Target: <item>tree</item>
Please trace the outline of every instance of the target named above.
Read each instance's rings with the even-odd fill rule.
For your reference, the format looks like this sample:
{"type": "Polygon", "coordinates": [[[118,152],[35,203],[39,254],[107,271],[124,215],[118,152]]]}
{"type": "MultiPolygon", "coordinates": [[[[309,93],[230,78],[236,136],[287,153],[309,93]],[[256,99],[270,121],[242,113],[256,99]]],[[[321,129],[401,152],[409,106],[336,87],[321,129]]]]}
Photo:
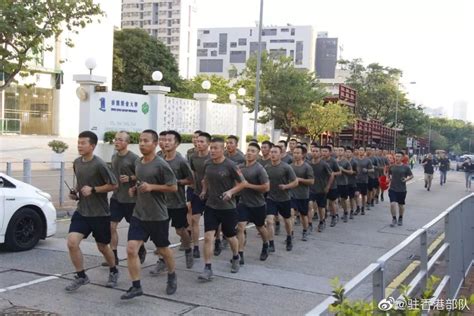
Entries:
{"type": "MultiPolygon", "coordinates": [[[[296,69],[291,58],[284,57],[276,58],[268,54],[264,51],[262,54],[259,110],[265,114],[259,119],[263,124],[271,120],[275,120],[275,126],[284,130],[288,135],[288,140],[292,135],[296,122],[300,120],[303,112],[314,103],[320,102],[326,94],[322,86],[311,72],[301,69],[296,69]]],[[[240,75],[237,86],[242,86],[246,88],[247,94],[245,101],[246,106],[252,111],[254,110],[255,90],[256,60],[255,54],[247,62],[246,67],[240,75]]]]}
{"type": "Polygon", "coordinates": [[[317,141],[324,132],[338,133],[346,126],[353,123],[354,119],[354,116],[348,107],[341,104],[332,102],[324,105],[318,104],[312,104],[309,108],[304,111],[301,119],[298,125],[306,129],[308,135],[312,141],[317,141]]]}
{"type": "Polygon", "coordinates": [[[451,151],[455,150],[465,152],[469,152],[469,143],[474,133],[474,127],[471,123],[467,123],[461,120],[457,120],[442,118],[431,118],[430,121],[432,133],[432,149],[445,149],[451,151]],[[440,135],[443,139],[438,140],[436,135],[440,135]],[[441,147],[442,144],[445,148],[441,147]]]}
{"type": "MultiPolygon", "coordinates": [[[[20,1],[14,0],[1,0],[0,5],[0,54],[0,74],[3,73],[3,81],[0,85],[0,92],[8,87],[15,79],[18,74],[26,76],[35,72],[35,63],[39,63],[43,52],[52,51],[54,46],[48,43],[47,39],[59,37],[65,29],[75,33],[80,29],[92,22],[94,17],[102,16],[103,12],[98,4],[94,4],[93,0],[72,1],[68,0],[24,0],[20,1]]],[[[69,38],[65,38],[65,44],[72,47],[74,42],[69,38]]]]}
{"type": "Polygon", "coordinates": [[[174,91],[178,90],[182,81],[179,76],[178,66],[173,56],[165,45],[156,39],[150,36],[146,31],[139,29],[125,29],[114,32],[113,76],[113,89],[119,91],[134,93],[144,94],[143,85],[149,85],[156,84],[151,77],[152,73],[157,70],[161,71],[163,75],[163,79],[161,84],[168,86],[174,91]]]}
{"type": "Polygon", "coordinates": [[[232,93],[236,93],[235,89],[231,85],[230,81],[220,76],[214,75],[207,75],[201,74],[190,80],[184,80],[181,85],[179,90],[174,93],[171,93],[172,96],[191,99],[193,98],[194,93],[209,93],[216,94],[217,98],[214,102],[221,103],[229,103],[229,95],[232,93]],[[211,81],[211,88],[205,91],[201,86],[202,82],[206,80],[211,81]]]}

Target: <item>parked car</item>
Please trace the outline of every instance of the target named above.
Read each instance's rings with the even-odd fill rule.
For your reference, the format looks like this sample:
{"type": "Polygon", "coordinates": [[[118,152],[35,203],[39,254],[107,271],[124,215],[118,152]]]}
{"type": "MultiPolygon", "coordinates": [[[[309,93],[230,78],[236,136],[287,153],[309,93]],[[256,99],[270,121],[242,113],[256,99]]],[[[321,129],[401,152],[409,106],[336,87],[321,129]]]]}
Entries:
{"type": "Polygon", "coordinates": [[[470,157],[469,158],[474,162],[474,155],[468,154],[466,154],[459,157],[456,162],[456,171],[458,171],[462,169],[462,167],[461,167],[466,158],[470,157]]]}
{"type": "Polygon", "coordinates": [[[33,186],[15,179],[0,172],[0,244],[4,244],[8,250],[15,251],[21,251],[28,250],[36,246],[40,239],[44,239],[55,234],[56,230],[56,210],[51,201],[51,195],[33,186]]]}

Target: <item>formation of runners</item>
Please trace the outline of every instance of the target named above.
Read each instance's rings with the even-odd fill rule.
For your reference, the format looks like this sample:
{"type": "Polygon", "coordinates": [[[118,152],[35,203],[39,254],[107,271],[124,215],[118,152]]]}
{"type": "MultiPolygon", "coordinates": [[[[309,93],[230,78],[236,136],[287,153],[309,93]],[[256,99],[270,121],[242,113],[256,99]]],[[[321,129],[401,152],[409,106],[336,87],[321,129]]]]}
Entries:
{"type": "Polygon", "coordinates": [[[192,268],[196,259],[203,257],[203,272],[197,277],[201,281],[209,281],[213,279],[212,258],[219,255],[226,244],[231,248],[230,271],[235,274],[245,262],[246,229],[249,222],[254,224],[262,241],[260,260],[266,261],[270,254],[276,252],[275,235],[286,234],[285,251],[292,251],[295,240],[307,241],[313,231],[324,232],[327,224],[332,227],[361,216],[385,198],[387,188],[393,227],[403,225],[404,208],[407,189],[406,184],[413,176],[409,167],[403,163],[403,152],[392,153],[376,148],[357,148],[310,145],[292,139],[274,144],[267,140],[259,144],[255,139],[249,143],[245,154],[238,149],[238,137],[232,136],[222,139],[198,130],[193,135],[193,146],[184,157],[176,150],[181,142],[181,134],[172,130],[159,133],[153,130],[144,130],[139,137],[140,157],[128,150],[130,135],[126,132],[118,132],[115,137],[115,153],[112,158],[111,168],[93,153],[97,142],[97,136],[91,131],[79,133],[78,146],[79,157],[73,163],[77,183],[70,193],[70,198],[78,201],[77,210],[72,217],[67,242],[71,260],[76,270],[75,279],[66,287],[66,291],[73,291],[90,282],[85,272],[80,245],[82,240],[92,234],[109,270],[108,287],[116,287],[119,276],[117,249],[118,242],[117,225],[124,219],[129,223],[127,249],[128,268],[132,286],[120,298],[129,299],[143,294],[141,283],[141,266],[147,254],[143,244],[150,239],[154,244],[159,258],[155,267],[150,271],[151,276],[167,273],[166,294],[171,295],[177,291],[177,277],[175,269],[175,260],[169,239],[170,223],[180,237],[186,268],[192,268]],[[204,242],[201,250],[199,242],[201,217],[204,217],[204,242]],[[295,236],[295,224],[302,227],[301,237],[295,236]],[[109,203],[107,193],[114,191],[109,203]]]}

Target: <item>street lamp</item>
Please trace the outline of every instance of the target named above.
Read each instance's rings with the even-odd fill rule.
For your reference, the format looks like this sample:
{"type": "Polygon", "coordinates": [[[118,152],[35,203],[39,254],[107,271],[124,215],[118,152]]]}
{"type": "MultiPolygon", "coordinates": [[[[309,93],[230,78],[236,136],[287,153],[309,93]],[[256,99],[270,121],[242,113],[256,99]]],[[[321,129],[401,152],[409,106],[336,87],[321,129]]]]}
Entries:
{"type": "Polygon", "coordinates": [[[205,90],[209,90],[211,87],[211,82],[208,80],[204,80],[201,85],[201,87],[205,90]]]}
{"type": "Polygon", "coordinates": [[[254,111],[254,126],[253,137],[257,139],[257,126],[258,122],[259,102],[259,95],[260,73],[261,64],[262,44],[262,32],[263,10],[263,0],[261,0],[260,3],[259,30],[258,28],[258,46],[257,55],[256,78],[255,96],[254,111]]]}
{"type": "MultiPolygon", "coordinates": [[[[399,92],[398,87],[403,86],[403,84],[399,82],[397,82],[396,100],[395,117],[395,125],[394,144],[394,151],[396,151],[397,143],[397,135],[398,129],[397,131],[398,119],[398,112],[399,96],[399,92]]],[[[417,83],[413,81],[411,82],[406,83],[412,85],[416,84],[417,83]]]]}
{"type": "Polygon", "coordinates": [[[236,101],[237,97],[234,93],[230,93],[232,94],[229,94],[229,100],[232,102],[230,103],[234,103],[236,101]]]}
{"type": "Polygon", "coordinates": [[[152,74],[152,78],[153,80],[158,82],[162,80],[163,79],[163,75],[161,71],[154,71],[152,74]]]}
{"type": "Polygon", "coordinates": [[[91,57],[87,59],[86,58],[85,65],[90,72],[90,75],[92,75],[92,71],[97,65],[96,60],[92,57],[91,57]]]}
{"type": "Polygon", "coordinates": [[[246,89],[242,87],[238,89],[238,92],[237,90],[238,95],[242,97],[246,95],[246,89]]]}

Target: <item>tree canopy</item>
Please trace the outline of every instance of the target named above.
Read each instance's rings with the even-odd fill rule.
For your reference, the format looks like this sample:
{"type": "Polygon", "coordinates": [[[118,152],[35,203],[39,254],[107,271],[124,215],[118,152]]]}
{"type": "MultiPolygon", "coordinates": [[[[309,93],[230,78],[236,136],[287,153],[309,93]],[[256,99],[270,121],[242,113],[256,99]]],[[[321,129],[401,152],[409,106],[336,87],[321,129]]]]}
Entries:
{"type": "Polygon", "coordinates": [[[217,98],[214,102],[221,103],[230,103],[229,95],[232,93],[237,94],[237,92],[231,85],[230,81],[221,76],[200,74],[193,78],[188,80],[183,80],[179,90],[171,93],[172,96],[193,99],[194,93],[207,93],[216,94],[217,98]],[[211,84],[211,88],[208,90],[204,90],[201,86],[202,82],[208,80],[211,84]]]}
{"type": "MultiPolygon", "coordinates": [[[[103,12],[98,4],[94,4],[93,0],[82,0],[78,1],[62,0],[49,1],[41,0],[1,0],[0,5],[0,13],[2,17],[0,21],[0,74],[3,74],[3,81],[0,85],[0,91],[6,88],[15,80],[15,76],[19,74],[24,76],[35,72],[35,64],[41,63],[42,53],[48,51],[53,51],[54,41],[46,41],[51,38],[59,37],[65,29],[75,33],[80,29],[93,22],[93,18],[101,16],[103,12]]],[[[65,44],[72,47],[74,42],[69,38],[65,38],[65,44]]]]}
{"type": "Polygon", "coordinates": [[[114,37],[113,68],[113,89],[117,91],[144,94],[143,86],[156,84],[151,77],[152,73],[157,70],[161,71],[163,75],[163,80],[159,83],[169,87],[174,91],[179,89],[182,81],[179,76],[178,66],[173,56],[165,45],[151,36],[146,31],[139,29],[125,29],[116,31],[115,30],[114,37]]]}
{"type": "MultiPolygon", "coordinates": [[[[282,128],[288,135],[288,139],[292,136],[296,122],[300,120],[304,111],[311,106],[311,104],[320,102],[326,94],[322,86],[317,80],[313,73],[303,69],[298,69],[294,67],[293,62],[291,58],[283,57],[278,58],[270,55],[265,51],[262,54],[259,110],[265,114],[259,119],[263,124],[274,119],[276,128],[282,128]]],[[[240,75],[236,85],[246,87],[247,94],[245,101],[246,106],[252,111],[254,110],[256,66],[256,56],[254,55],[246,62],[246,67],[240,75]]]]}

